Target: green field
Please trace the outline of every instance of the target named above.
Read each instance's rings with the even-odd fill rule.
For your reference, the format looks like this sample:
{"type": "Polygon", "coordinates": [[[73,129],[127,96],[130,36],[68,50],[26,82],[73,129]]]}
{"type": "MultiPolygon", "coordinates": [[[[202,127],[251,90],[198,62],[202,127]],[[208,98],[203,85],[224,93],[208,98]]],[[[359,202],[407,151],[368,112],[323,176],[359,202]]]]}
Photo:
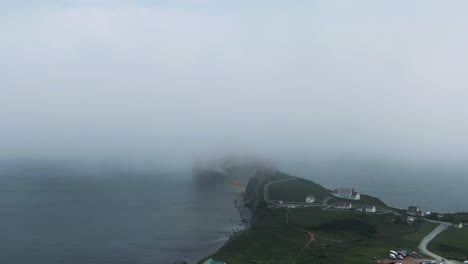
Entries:
{"type": "Polygon", "coordinates": [[[415,249],[421,238],[431,231],[437,224],[424,222],[410,226],[406,225],[399,225],[394,223],[394,216],[390,215],[372,216],[350,212],[332,211],[325,211],[318,208],[306,208],[291,211],[289,215],[289,224],[286,224],[286,210],[282,209],[263,210],[260,217],[253,227],[225,246],[212,257],[232,264],[259,263],[292,263],[375,263],[369,259],[374,257],[385,258],[390,249],[415,249]],[[309,241],[309,236],[304,230],[311,232],[317,237],[307,248],[303,247],[309,241]]]}
{"type": "Polygon", "coordinates": [[[448,230],[443,232],[434,239],[429,245],[429,249],[437,254],[442,255],[448,257],[454,257],[463,259],[468,260],[468,228],[465,228],[458,230],[451,228],[448,230]]]}
{"type": "Polygon", "coordinates": [[[280,200],[292,202],[305,202],[305,198],[310,195],[313,195],[318,201],[329,195],[330,191],[326,189],[322,186],[313,182],[301,179],[297,179],[292,181],[288,181],[270,185],[270,199],[275,200],[280,200]],[[292,193],[291,190],[295,190],[292,193]]]}

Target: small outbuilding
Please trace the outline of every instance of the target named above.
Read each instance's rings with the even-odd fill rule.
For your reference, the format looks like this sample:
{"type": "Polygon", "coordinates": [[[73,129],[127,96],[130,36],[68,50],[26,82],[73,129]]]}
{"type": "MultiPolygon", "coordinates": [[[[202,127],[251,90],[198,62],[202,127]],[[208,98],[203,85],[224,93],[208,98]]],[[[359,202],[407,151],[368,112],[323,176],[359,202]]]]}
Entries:
{"type": "Polygon", "coordinates": [[[370,213],[375,213],[376,211],[376,207],[373,205],[368,205],[364,206],[364,208],[365,212],[370,213]]]}
{"type": "Polygon", "coordinates": [[[453,223],[453,227],[456,229],[462,229],[463,227],[463,223],[459,221],[453,223]]]}
{"type": "Polygon", "coordinates": [[[315,201],[315,200],[314,196],[310,195],[308,196],[307,196],[305,201],[307,202],[305,203],[314,203],[315,201]]]}
{"type": "Polygon", "coordinates": [[[339,203],[335,203],[334,207],[337,209],[343,209],[347,210],[352,208],[352,204],[349,202],[337,202],[339,203]]]}
{"type": "Polygon", "coordinates": [[[416,221],[416,219],[414,217],[408,216],[406,220],[408,225],[411,225],[415,223],[416,221]]]}

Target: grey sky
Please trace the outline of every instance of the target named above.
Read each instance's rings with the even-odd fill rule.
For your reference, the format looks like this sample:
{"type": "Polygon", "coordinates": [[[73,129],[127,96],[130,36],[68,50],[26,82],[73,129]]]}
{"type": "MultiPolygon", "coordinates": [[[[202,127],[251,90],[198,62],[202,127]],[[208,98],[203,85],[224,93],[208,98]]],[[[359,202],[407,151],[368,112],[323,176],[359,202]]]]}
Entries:
{"type": "Polygon", "coordinates": [[[468,153],[468,73],[468,32],[467,3],[463,1],[227,1],[202,0],[150,1],[4,1],[0,0],[0,157],[37,157],[98,159],[117,158],[122,159],[173,160],[238,153],[277,158],[312,158],[375,157],[418,160],[465,160],[468,153]]]}

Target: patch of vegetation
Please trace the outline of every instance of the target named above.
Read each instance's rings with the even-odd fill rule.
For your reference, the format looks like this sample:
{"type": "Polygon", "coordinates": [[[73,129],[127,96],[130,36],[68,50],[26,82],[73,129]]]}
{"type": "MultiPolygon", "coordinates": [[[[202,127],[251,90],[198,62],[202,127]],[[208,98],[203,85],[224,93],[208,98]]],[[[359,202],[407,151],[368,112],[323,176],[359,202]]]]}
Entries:
{"type": "Polygon", "coordinates": [[[413,233],[410,233],[406,235],[402,236],[402,238],[406,240],[411,242],[418,243],[429,233],[433,231],[439,224],[435,223],[427,222],[422,222],[418,231],[413,233]]]}
{"type": "Polygon", "coordinates": [[[273,263],[288,263],[295,258],[309,238],[305,233],[291,225],[281,225],[274,226],[257,224],[250,229],[246,231],[240,236],[226,245],[217,253],[213,257],[214,259],[221,260],[227,263],[237,264],[254,263],[260,264],[273,263]]]}
{"type": "Polygon", "coordinates": [[[377,232],[374,226],[366,221],[350,218],[349,219],[345,218],[346,219],[341,219],[335,220],[321,224],[317,229],[318,232],[326,234],[329,233],[333,233],[350,234],[349,238],[346,235],[346,240],[350,241],[355,240],[359,240],[373,237],[377,232]]]}
{"type": "Polygon", "coordinates": [[[425,217],[432,220],[448,222],[456,222],[454,221],[468,222],[468,213],[459,213],[445,214],[433,213],[430,215],[425,217]],[[443,217],[439,217],[439,215],[441,216],[443,217]]]}

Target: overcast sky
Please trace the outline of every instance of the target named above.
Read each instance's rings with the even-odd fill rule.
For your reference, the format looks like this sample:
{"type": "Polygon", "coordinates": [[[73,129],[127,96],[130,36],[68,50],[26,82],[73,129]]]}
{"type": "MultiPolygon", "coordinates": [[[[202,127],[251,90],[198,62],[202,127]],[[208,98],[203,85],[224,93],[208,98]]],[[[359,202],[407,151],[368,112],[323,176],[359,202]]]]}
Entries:
{"type": "Polygon", "coordinates": [[[24,0],[12,1],[0,0],[0,157],[167,160],[193,159],[234,153],[251,154],[269,158],[329,159],[354,157],[408,160],[466,160],[468,153],[468,3],[464,1],[261,1],[175,0],[157,1],[103,0],[24,0]]]}

